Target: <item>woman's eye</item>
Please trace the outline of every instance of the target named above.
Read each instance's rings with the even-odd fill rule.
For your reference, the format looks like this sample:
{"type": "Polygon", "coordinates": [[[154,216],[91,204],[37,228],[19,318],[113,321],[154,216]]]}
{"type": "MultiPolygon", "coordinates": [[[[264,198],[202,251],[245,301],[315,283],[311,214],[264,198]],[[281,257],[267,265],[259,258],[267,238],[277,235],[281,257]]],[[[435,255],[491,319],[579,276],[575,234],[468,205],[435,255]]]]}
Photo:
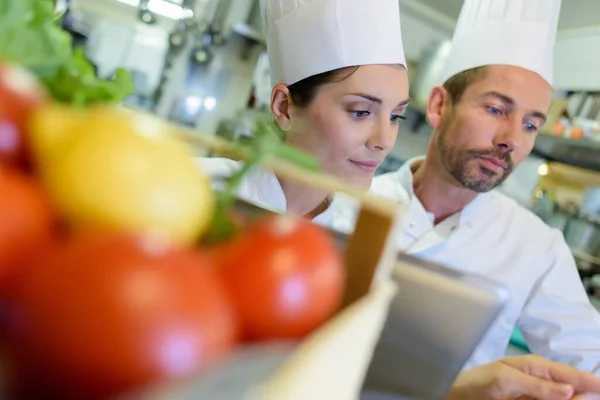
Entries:
{"type": "Polygon", "coordinates": [[[353,117],[355,119],[362,119],[370,115],[370,112],[368,111],[351,111],[350,113],[353,117]]]}
{"type": "Polygon", "coordinates": [[[393,122],[399,122],[401,120],[406,120],[407,118],[405,116],[401,115],[391,115],[390,120],[393,122]]]}

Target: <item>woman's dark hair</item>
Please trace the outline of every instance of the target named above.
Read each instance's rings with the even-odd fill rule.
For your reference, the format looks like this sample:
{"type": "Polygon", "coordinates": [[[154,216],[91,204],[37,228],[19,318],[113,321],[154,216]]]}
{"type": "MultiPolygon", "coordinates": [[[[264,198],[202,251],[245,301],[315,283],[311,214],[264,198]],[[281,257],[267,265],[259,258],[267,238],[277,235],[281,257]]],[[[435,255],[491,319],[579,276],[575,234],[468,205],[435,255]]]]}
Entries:
{"type": "Polygon", "coordinates": [[[347,67],[311,76],[288,86],[292,99],[292,100],[297,107],[304,108],[308,107],[314,99],[320,87],[325,84],[341,82],[349,77],[357,71],[360,66],[356,66],[352,67],[347,67]]]}

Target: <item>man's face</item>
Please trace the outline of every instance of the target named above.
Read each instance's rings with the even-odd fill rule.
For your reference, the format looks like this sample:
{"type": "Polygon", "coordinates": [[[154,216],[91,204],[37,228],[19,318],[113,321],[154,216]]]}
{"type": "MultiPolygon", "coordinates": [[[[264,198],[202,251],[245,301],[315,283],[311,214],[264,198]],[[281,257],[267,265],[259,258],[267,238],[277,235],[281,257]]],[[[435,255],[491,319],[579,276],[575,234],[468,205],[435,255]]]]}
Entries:
{"type": "Polygon", "coordinates": [[[552,88],[541,76],[528,70],[510,66],[490,66],[485,69],[477,80],[468,86],[459,102],[446,107],[439,121],[434,142],[437,155],[444,168],[463,186],[475,192],[487,192],[501,184],[521,161],[531,153],[538,131],[544,123],[552,100],[552,88]]]}

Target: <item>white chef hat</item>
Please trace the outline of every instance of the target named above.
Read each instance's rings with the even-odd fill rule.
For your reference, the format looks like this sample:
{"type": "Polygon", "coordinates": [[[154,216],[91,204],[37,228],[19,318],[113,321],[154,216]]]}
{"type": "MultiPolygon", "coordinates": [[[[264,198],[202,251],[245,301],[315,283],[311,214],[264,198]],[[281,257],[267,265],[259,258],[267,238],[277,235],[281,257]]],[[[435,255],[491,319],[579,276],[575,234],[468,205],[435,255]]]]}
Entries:
{"type": "Polygon", "coordinates": [[[561,0],[465,0],[457,24],[453,39],[453,46],[442,77],[444,82],[456,74],[473,68],[490,65],[506,65],[517,66],[537,73],[551,85],[553,81],[554,47],[556,39],[561,4],[561,0]]]}
{"type": "Polygon", "coordinates": [[[261,0],[261,6],[268,50],[272,84],[284,83],[289,85],[314,75],[345,67],[374,64],[395,64],[406,65],[401,32],[399,0],[261,0]]]}

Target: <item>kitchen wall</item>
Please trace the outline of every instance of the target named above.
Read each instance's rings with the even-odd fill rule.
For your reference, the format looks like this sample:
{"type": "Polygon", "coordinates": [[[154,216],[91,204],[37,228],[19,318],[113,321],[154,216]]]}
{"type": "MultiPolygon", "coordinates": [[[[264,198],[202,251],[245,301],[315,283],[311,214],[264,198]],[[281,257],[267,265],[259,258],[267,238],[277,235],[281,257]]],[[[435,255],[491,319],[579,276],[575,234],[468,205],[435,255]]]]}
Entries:
{"type": "Polygon", "coordinates": [[[414,61],[418,61],[425,50],[430,46],[439,41],[451,38],[454,31],[455,21],[451,18],[418,2],[410,0],[400,0],[402,29],[405,54],[408,60],[414,61]]]}
{"type": "MultiPolygon", "coordinates": [[[[573,28],[574,21],[567,25],[570,29],[562,29],[558,35],[555,53],[555,86],[557,90],[584,91],[600,91],[600,6],[592,9],[592,14],[597,14],[596,20],[597,26],[588,26],[581,28],[573,28]]],[[[417,62],[423,51],[429,46],[440,40],[451,38],[455,24],[455,19],[415,0],[399,0],[402,14],[403,36],[407,58],[417,62]]],[[[565,19],[572,16],[573,10],[567,9],[564,15],[565,19]]]]}
{"type": "Polygon", "coordinates": [[[143,73],[143,82],[140,94],[150,95],[152,91],[159,83],[168,46],[168,32],[165,30],[140,24],[126,24],[119,21],[105,18],[94,27],[90,34],[86,49],[88,56],[98,67],[98,73],[102,76],[111,76],[116,68],[122,67],[132,71],[138,71],[143,73]]]}
{"type": "MultiPolygon", "coordinates": [[[[137,12],[137,0],[72,0],[72,8],[84,16],[85,23],[91,30],[108,19],[113,23],[127,27],[134,27],[141,24],[137,12]]],[[[170,31],[175,25],[175,20],[159,15],[157,15],[157,20],[153,27],[159,30],[170,31]]]]}
{"type": "Polygon", "coordinates": [[[569,30],[560,32],[557,41],[555,53],[555,88],[560,90],[587,91],[600,91],[600,26],[569,30]]]}
{"type": "MultiPolygon", "coordinates": [[[[598,13],[599,26],[565,30],[559,33],[556,49],[555,85],[558,90],[600,90],[600,7],[598,13]]],[[[442,40],[451,38],[455,24],[454,18],[426,5],[422,1],[412,0],[399,0],[402,13],[403,36],[407,59],[418,62],[425,49],[442,40]]],[[[102,21],[110,13],[111,22],[130,27],[136,22],[137,16],[133,8],[126,3],[134,4],[134,0],[107,1],[77,0],[73,3],[93,17],[87,20],[102,21]],[[105,6],[110,2],[110,7],[105,6]]],[[[225,26],[227,32],[236,21],[246,21],[251,14],[250,25],[256,25],[258,14],[252,9],[256,7],[257,0],[231,0],[231,7],[225,26]]],[[[154,27],[167,32],[173,27],[174,21],[159,16],[159,23],[154,27]]]]}

